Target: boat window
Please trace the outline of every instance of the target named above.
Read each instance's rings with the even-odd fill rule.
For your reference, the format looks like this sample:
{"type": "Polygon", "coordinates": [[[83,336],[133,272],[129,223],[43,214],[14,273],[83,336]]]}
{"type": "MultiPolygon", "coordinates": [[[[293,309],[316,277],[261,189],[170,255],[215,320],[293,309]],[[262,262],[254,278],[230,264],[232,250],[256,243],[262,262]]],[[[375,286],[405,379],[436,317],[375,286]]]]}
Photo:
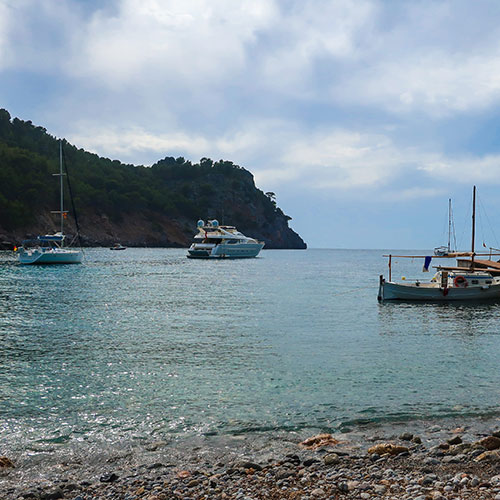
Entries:
{"type": "Polygon", "coordinates": [[[471,280],[471,283],[473,284],[477,284],[480,282],[477,280],[471,280]]]}
{"type": "Polygon", "coordinates": [[[490,280],[486,280],[485,283],[488,284],[492,284],[492,281],[490,280]]]}

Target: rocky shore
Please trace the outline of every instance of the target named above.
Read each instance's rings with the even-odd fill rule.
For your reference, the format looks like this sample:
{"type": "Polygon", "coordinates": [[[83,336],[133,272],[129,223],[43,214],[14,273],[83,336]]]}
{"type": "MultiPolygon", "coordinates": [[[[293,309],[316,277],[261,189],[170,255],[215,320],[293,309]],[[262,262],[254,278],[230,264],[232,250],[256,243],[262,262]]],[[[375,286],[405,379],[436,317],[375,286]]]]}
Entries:
{"type": "Polygon", "coordinates": [[[209,451],[193,448],[185,459],[166,453],[161,454],[162,460],[130,465],[117,464],[118,460],[108,460],[92,473],[85,469],[61,464],[52,468],[50,474],[28,479],[23,472],[23,466],[8,457],[0,458],[0,498],[4,500],[28,498],[46,500],[62,498],[76,500],[111,499],[135,500],[204,499],[230,500],[282,499],[305,500],[330,499],[367,499],[377,498],[411,500],[470,499],[500,499],[500,431],[496,425],[486,432],[467,426],[445,429],[432,425],[419,435],[406,431],[393,435],[386,432],[376,435],[363,435],[361,439],[344,439],[349,436],[322,434],[300,441],[290,441],[276,456],[278,448],[270,448],[251,455],[248,451],[233,449],[218,455],[210,455],[209,451]]]}

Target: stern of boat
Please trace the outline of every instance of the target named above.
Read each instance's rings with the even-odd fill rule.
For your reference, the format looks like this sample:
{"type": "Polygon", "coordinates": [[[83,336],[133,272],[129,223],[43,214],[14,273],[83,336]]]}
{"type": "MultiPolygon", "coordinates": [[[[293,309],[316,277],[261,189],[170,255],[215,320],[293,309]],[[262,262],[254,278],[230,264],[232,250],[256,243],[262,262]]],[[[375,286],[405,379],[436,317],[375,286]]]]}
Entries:
{"type": "Polygon", "coordinates": [[[377,298],[379,302],[383,301],[384,299],[384,292],[385,280],[382,274],[379,277],[379,289],[377,298]]]}

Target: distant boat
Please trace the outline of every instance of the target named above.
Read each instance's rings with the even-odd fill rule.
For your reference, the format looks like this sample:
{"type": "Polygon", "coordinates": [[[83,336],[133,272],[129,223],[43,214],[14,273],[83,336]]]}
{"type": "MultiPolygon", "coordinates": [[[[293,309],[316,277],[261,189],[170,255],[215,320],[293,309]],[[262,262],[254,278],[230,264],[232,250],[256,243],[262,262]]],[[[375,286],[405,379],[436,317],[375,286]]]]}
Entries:
{"type": "Polygon", "coordinates": [[[118,243],[113,246],[109,248],[111,249],[109,250],[126,250],[126,247],[121,245],[122,244],[118,243]]]}
{"type": "Polygon", "coordinates": [[[230,259],[241,258],[251,258],[256,257],[264,246],[264,243],[244,235],[233,226],[220,226],[217,220],[208,221],[206,225],[202,219],[197,222],[198,232],[194,237],[194,241],[188,250],[187,257],[192,258],[206,259],[213,258],[226,258],[230,259]]]}
{"type": "Polygon", "coordinates": [[[452,210],[452,204],[451,199],[449,199],[448,210],[448,242],[447,246],[442,246],[434,248],[434,255],[443,257],[449,255],[456,251],[452,248],[451,243],[452,235],[454,242],[454,246],[456,249],[456,240],[455,236],[453,219],[452,210]]]}
{"type": "Polygon", "coordinates": [[[491,254],[475,254],[475,214],[476,186],[473,190],[472,230],[472,243],[470,252],[460,252],[448,253],[445,257],[457,258],[457,266],[438,266],[436,275],[429,281],[417,280],[413,281],[405,280],[397,283],[392,281],[392,258],[425,258],[424,270],[428,268],[431,260],[431,256],[397,256],[389,255],[389,279],[386,281],[383,275],[380,276],[378,297],[379,301],[399,300],[445,302],[454,301],[467,301],[500,300],[500,264],[489,260],[477,260],[475,256],[487,255],[491,258],[491,254]]]}
{"type": "Polygon", "coordinates": [[[69,248],[64,246],[65,241],[64,228],[64,220],[68,214],[64,209],[64,205],[63,174],[62,146],[62,142],[60,141],[59,155],[60,163],[59,173],[54,175],[60,177],[60,210],[51,212],[60,215],[60,231],[52,235],[47,235],[39,236],[33,240],[26,240],[22,242],[22,246],[17,249],[19,263],[28,265],[39,264],[78,264],[82,262],[84,253],[80,250],[69,248]]]}

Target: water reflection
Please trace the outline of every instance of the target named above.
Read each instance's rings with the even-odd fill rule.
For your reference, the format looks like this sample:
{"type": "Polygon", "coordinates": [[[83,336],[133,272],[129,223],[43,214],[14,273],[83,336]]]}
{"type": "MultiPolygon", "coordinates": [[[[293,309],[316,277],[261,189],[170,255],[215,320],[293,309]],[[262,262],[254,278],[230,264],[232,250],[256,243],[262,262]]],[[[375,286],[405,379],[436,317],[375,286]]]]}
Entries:
{"type": "Polygon", "coordinates": [[[393,325],[398,330],[402,325],[406,325],[416,333],[427,335],[432,334],[443,334],[452,335],[457,334],[473,336],[478,335],[499,335],[500,333],[497,327],[497,319],[500,312],[500,304],[496,302],[460,302],[438,303],[412,302],[394,302],[379,303],[378,308],[379,333],[389,333],[394,330],[393,325]]]}

